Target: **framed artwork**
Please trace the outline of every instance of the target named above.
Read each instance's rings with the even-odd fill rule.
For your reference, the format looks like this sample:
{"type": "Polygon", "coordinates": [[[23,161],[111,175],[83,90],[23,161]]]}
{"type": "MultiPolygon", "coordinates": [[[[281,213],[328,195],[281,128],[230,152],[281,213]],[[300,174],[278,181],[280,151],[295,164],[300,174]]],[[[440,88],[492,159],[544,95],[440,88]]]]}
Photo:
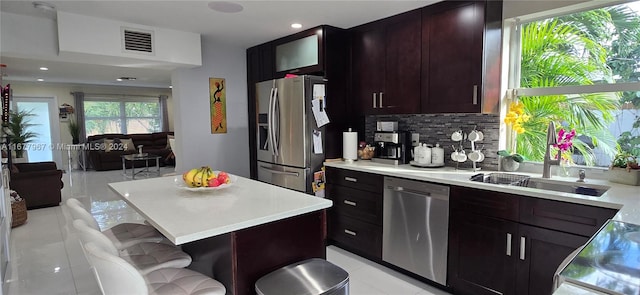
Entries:
{"type": "Polygon", "coordinates": [[[209,78],[210,94],[210,112],[211,132],[212,134],[221,133],[227,133],[226,106],[226,99],[225,78],[209,78]]]}

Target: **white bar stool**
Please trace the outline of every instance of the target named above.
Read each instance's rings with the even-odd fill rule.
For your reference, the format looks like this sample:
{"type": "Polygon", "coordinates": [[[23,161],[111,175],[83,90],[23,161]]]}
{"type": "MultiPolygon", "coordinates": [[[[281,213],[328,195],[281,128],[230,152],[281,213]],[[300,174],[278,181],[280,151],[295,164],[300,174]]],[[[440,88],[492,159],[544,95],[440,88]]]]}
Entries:
{"type": "Polygon", "coordinates": [[[188,269],[178,268],[167,268],[154,271],[149,273],[144,276],[134,268],[131,264],[119,257],[106,252],[94,243],[87,243],[84,247],[87,258],[94,269],[102,294],[109,295],[132,294],[185,295],[193,294],[204,295],[224,295],[227,289],[219,282],[194,271],[188,269]]]}
{"type": "Polygon", "coordinates": [[[143,274],[147,274],[153,271],[164,268],[182,268],[191,265],[192,258],[186,253],[174,246],[160,243],[150,243],[146,242],[137,244],[119,251],[107,237],[99,231],[90,227],[82,220],[77,219],[73,221],[73,227],[77,230],[80,235],[80,239],[83,244],[91,242],[99,246],[105,251],[121,258],[125,260],[131,264],[143,274]]]}
{"type": "MultiPolygon", "coordinates": [[[[112,241],[116,248],[121,249],[128,248],[136,244],[146,242],[160,242],[165,238],[154,227],[145,224],[131,223],[121,223],[101,232],[112,241]]],[[[70,197],[66,202],[67,207],[69,208],[73,219],[80,219],[85,221],[87,225],[99,231],[100,231],[99,225],[92,215],[86,210],[79,200],[70,197]]]]}

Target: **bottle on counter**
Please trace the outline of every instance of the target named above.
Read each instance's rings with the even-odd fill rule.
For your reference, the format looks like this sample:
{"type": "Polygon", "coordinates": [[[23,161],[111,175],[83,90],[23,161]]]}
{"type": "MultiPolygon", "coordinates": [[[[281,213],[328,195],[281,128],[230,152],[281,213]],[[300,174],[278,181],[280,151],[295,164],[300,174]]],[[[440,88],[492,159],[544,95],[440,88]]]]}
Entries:
{"type": "Polygon", "coordinates": [[[440,147],[439,143],[436,143],[436,146],[431,149],[431,161],[433,165],[444,165],[444,148],[440,147]]]}

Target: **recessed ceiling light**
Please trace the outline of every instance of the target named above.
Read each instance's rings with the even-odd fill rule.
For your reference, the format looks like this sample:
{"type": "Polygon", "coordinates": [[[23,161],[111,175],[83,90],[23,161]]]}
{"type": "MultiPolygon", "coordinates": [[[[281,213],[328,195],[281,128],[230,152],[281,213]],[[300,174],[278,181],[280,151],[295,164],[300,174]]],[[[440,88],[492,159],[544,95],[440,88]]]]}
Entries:
{"type": "Polygon", "coordinates": [[[123,81],[123,79],[119,78],[117,78],[116,81],[123,81]]]}
{"type": "Polygon", "coordinates": [[[46,67],[40,67],[39,69],[43,71],[45,71],[50,70],[46,67]]]}
{"type": "Polygon", "coordinates": [[[291,27],[295,29],[299,29],[302,28],[302,25],[298,23],[295,23],[291,24],[291,27]]]}
{"type": "Polygon", "coordinates": [[[243,6],[237,3],[230,2],[224,1],[213,1],[208,3],[208,7],[213,10],[216,11],[226,13],[237,13],[243,10],[243,6]]]}
{"type": "Polygon", "coordinates": [[[37,81],[41,82],[45,80],[41,78],[39,78],[38,77],[37,81]]]}
{"type": "Polygon", "coordinates": [[[168,87],[171,89],[174,87],[171,85],[168,87]]]}
{"type": "Polygon", "coordinates": [[[137,79],[134,77],[120,77],[115,80],[119,81],[134,81],[137,79]]]}

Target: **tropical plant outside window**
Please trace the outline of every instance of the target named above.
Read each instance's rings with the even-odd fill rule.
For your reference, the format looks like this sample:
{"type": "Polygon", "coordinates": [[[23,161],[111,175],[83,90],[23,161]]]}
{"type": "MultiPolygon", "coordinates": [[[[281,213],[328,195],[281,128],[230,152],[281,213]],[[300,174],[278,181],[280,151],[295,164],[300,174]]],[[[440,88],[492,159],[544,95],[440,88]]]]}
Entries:
{"type": "Polygon", "coordinates": [[[90,135],[110,133],[120,133],[124,134],[161,132],[161,116],[160,105],[158,101],[129,101],[107,100],[85,100],[84,105],[86,135],[90,135]]]}
{"type": "Polygon", "coordinates": [[[640,1],[570,14],[521,24],[517,27],[519,40],[512,50],[518,50],[520,59],[515,81],[511,88],[516,88],[517,97],[511,104],[505,121],[515,135],[511,148],[528,160],[541,162],[544,158],[547,126],[550,121],[554,121],[558,129],[575,130],[576,136],[569,151],[563,155],[563,159],[577,164],[595,166],[608,166],[616,153],[623,151],[640,156],[640,123],[638,108],[640,104],[640,1]]]}

